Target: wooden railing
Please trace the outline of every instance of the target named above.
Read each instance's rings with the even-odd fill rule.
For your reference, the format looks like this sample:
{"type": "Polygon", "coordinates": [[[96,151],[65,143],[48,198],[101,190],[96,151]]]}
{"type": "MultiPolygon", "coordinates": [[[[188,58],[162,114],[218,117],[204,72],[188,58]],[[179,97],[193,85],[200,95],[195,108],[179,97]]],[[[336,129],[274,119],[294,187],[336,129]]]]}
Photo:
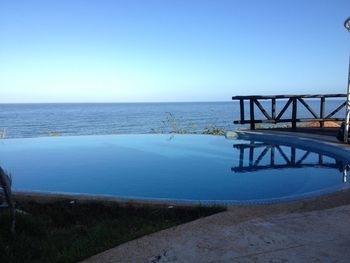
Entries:
{"type": "Polygon", "coordinates": [[[257,123],[273,123],[292,122],[292,128],[295,129],[297,122],[320,122],[320,127],[324,127],[324,121],[344,121],[344,118],[335,118],[334,115],[347,105],[345,100],[335,109],[325,116],[325,108],[326,98],[342,98],[346,97],[346,94],[319,94],[317,95],[282,95],[260,96],[236,96],[232,97],[232,100],[239,100],[240,104],[240,120],[235,120],[233,124],[250,124],[250,129],[254,130],[257,123]],[[297,118],[298,104],[302,104],[313,117],[314,118],[297,118]],[[319,113],[315,112],[305,99],[320,99],[319,113]],[[269,114],[260,101],[263,100],[271,100],[271,114],[269,114]],[[276,112],[276,100],[287,100],[280,112],[276,112]],[[249,106],[250,118],[245,120],[245,101],[249,101],[249,106]],[[255,105],[259,110],[266,119],[256,119],[255,112],[255,105]],[[288,118],[283,118],[287,110],[291,106],[292,108],[292,116],[288,118]]]}

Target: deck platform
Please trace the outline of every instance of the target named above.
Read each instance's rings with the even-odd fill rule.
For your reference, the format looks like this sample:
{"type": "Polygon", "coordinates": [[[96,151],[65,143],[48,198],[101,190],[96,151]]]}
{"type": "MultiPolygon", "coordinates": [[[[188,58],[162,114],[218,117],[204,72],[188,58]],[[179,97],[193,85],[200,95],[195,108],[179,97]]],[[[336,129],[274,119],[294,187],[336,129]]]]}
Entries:
{"type": "Polygon", "coordinates": [[[283,128],[263,129],[257,129],[254,131],[263,132],[279,132],[284,133],[282,132],[290,133],[294,133],[295,135],[302,134],[317,135],[326,136],[330,136],[335,138],[339,128],[332,127],[328,128],[310,127],[297,127],[296,129],[290,128],[283,128]]]}

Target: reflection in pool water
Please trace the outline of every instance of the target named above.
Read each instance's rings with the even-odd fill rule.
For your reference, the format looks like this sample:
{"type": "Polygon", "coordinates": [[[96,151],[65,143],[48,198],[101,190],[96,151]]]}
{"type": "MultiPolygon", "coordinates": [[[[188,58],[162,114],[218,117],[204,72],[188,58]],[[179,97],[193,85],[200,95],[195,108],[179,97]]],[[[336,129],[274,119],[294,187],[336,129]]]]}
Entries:
{"type": "Polygon", "coordinates": [[[112,135],[110,136],[91,136],[15,139],[1,140],[0,145],[0,164],[13,175],[13,189],[17,191],[33,191],[101,195],[125,198],[148,199],[160,199],[208,202],[268,202],[295,199],[337,191],[347,188],[346,175],[348,168],[347,160],[289,146],[241,140],[229,140],[221,136],[187,135],[112,135]]]}
{"type": "Polygon", "coordinates": [[[287,150],[288,154],[283,150],[281,145],[254,141],[250,141],[249,143],[242,143],[234,144],[233,147],[239,150],[239,165],[230,169],[236,173],[242,173],[253,172],[261,170],[274,169],[306,168],[314,167],[315,168],[321,168],[338,169],[342,174],[342,180],[345,184],[347,181],[347,172],[350,167],[346,161],[330,157],[324,154],[300,149],[294,146],[282,146],[287,150]],[[245,160],[245,150],[247,149],[249,157],[245,160]],[[262,149],[258,155],[255,154],[255,150],[262,149]],[[262,161],[268,154],[269,156],[263,164],[262,161]],[[297,156],[297,150],[301,151],[301,155],[297,156]],[[276,157],[276,153],[280,155],[280,158],[276,157]],[[278,158],[281,162],[277,163],[278,158]]]}

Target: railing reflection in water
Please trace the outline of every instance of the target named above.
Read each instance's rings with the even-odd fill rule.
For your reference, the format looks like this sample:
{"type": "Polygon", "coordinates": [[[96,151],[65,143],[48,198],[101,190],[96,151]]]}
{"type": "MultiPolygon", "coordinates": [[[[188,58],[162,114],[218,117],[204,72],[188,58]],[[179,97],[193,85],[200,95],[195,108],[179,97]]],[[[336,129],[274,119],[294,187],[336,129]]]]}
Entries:
{"type": "Polygon", "coordinates": [[[262,142],[250,141],[250,143],[234,144],[233,147],[239,151],[239,162],[238,166],[232,167],[231,170],[236,173],[244,173],[262,170],[275,169],[298,168],[308,168],[312,167],[317,168],[321,168],[338,169],[342,174],[342,181],[347,183],[347,175],[350,168],[349,163],[334,158],[327,155],[307,150],[303,150],[292,146],[287,146],[283,145],[266,143],[262,142]],[[303,152],[300,157],[296,154],[297,150],[303,152]],[[258,148],[263,150],[256,154],[258,148]],[[246,151],[248,151],[248,158],[246,159],[246,151]],[[309,159],[315,159],[318,161],[312,161],[309,159]],[[282,163],[276,161],[282,159],[282,163]],[[276,159],[279,154],[280,158],[276,159]],[[314,158],[307,158],[312,156],[314,158]],[[289,153],[286,152],[286,148],[289,153]]]}

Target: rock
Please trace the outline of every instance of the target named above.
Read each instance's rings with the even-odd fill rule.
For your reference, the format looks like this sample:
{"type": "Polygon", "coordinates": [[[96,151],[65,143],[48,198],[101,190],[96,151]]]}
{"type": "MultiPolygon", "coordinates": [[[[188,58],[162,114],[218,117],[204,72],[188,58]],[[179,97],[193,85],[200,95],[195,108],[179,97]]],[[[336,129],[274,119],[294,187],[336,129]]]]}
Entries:
{"type": "Polygon", "coordinates": [[[237,134],[236,132],[231,131],[227,131],[225,134],[226,139],[236,139],[238,135],[237,134]]]}

